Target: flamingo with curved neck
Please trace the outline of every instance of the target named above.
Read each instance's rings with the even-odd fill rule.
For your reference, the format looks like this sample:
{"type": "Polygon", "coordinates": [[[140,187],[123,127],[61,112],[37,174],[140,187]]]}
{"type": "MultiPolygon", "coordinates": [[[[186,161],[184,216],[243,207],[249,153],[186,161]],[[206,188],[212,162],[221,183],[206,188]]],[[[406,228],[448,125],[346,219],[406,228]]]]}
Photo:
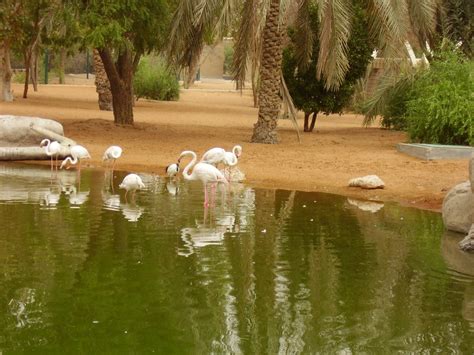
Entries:
{"type": "Polygon", "coordinates": [[[232,150],[232,154],[233,152],[237,158],[241,158],[240,157],[242,153],[242,147],[239,145],[235,145],[232,150]]]}
{"type": "Polygon", "coordinates": [[[53,159],[55,156],[56,160],[56,170],[57,168],[58,156],[60,152],[61,148],[61,146],[59,142],[55,141],[51,141],[48,139],[43,139],[40,144],[41,145],[39,146],[44,148],[46,154],[51,157],[51,172],[53,169],[53,159]]]}
{"type": "Polygon", "coordinates": [[[186,155],[191,155],[192,159],[190,163],[184,168],[183,173],[183,177],[187,180],[199,180],[203,183],[204,187],[204,196],[205,194],[204,205],[205,207],[209,206],[209,202],[207,188],[207,184],[211,182],[213,189],[220,182],[226,184],[228,183],[226,179],[222,173],[214,166],[210,164],[202,162],[196,163],[197,159],[197,155],[192,151],[183,151],[179,157],[178,162],[186,155]],[[189,171],[192,167],[193,169],[192,173],[189,173],[189,171]]]}

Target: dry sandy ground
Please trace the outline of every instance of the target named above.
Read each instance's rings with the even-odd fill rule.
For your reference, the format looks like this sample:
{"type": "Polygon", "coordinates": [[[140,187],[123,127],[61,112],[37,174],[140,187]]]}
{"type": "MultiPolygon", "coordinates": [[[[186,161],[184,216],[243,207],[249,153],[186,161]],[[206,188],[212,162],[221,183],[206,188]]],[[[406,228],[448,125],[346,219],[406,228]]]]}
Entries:
{"type": "MultiPolygon", "coordinates": [[[[215,82],[198,84],[192,89],[182,92],[180,102],[156,102],[139,100],[135,108],[135,127],[114,126],[112,113],[99,111],[94,86],[61,86],[55,85],[41,86],[37,94],[32,91],[28,99],[17,98],[13,103],[0,103],[0,114],[30,115],[56,119],[64,125],[66,135],[87,147],[92,155],[91,166],[99,166],[104,148],[114,143],[124,148],[124,155],[117,163],[118,169],[153,172],[163,175],[165,166],[175,161],[182,150],[190,149],[202,154],[207,148],[219,146],[230,150],[235,143],[243,146],[243,154],[239,163],[240,169],[247,175],[247,183],[253,186],[335,193],[363,199],[394,201],[429,209],[439,209],[445,194],[454,185],[468,179],[468,161],[423,161],[398,153],[395,148],[396,143],[408,140],[404,133],[384,130],[376,127],[370,128],[361,127],[362,117],[353,115],[319,117],[314,133],[303,135],[303,142],[299,144],[289,121],[283,120],[279,122],[280,145],[253,144],[249,142],[257,112],[252,106],[252,100],[249,92],[239,93],[233,92],[231,84],[215,82]],[[376,173],[386,184],[386,189],[369,191],[346,187],[350,178],[376,173]]],[[[21,93],[21,85],[14,85],[14,92],[21,93]]]]}

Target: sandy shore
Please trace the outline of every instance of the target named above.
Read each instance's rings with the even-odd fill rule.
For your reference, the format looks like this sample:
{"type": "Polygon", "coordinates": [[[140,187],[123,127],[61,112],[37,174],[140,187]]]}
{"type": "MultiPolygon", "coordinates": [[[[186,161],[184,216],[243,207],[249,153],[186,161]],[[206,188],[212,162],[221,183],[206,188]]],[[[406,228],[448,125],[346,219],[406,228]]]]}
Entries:
{"type": "MultiPolygon", "coordinates": [[[[91,166],[100,166],[103,150],[113,143],[124,147],[124,155],[117,163],[118,169],[164,174],[164,167],[176,160],[182,150],[190,149],[202,154],[207,148],[219,146],[230,150],[235,143],[243,146],[243,154],[238,166],[246,175],[248,184],[252,186],[336,193],[356,198],[397,202],[422,208],[439,210],[445,193],[454,185],[468,179],[468,161],[423,161],[398,153],[395,148],[396,143],[408,141],[404,133],[384,130],[377,127],[361,128],[362,116],[344,115],[320,116],[313,134],[304,134],[302,144],[298,143],[290,122],[285,119],[279,122],[280,145],[253,144],[249,142],[257,112],[252,106],[251,94],[247,91],[242,94],[232,91],[232,84],[221,82],[197,84],[193,89],[182,91],[179,102],[156,102],[141,100],[137,102],[135,109],[135,127],[114,126],[112,113],[99,111],[94,86],[62,86],[56,85],[40,86],[39,92],[35,93],[31,90],[29,99],[18,98],[12,103],[0,103],[0,114],[30,115],[56,119],[64,125],[65,134],[88,148],[92,155],[91,166]],[[374,173],[383,179],[387,187],[382,190],[363,190],[347,187],[348,179],[374,173]]],[[[21,85],[14,85],[14,90],[17,95],[21,92],[21,85]]]]}

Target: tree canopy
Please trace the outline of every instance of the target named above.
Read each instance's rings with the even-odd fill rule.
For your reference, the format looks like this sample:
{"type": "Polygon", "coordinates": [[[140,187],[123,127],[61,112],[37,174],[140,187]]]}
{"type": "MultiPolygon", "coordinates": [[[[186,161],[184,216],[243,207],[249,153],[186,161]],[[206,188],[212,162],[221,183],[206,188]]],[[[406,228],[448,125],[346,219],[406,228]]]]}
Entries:
{"type": "Polygon", "coordinates": [[[342,82],[337,90],[329,90],[322,79],[317,79],[315,74],[318,63],[318,56],[320,45],[318,34],[320,25],[318,17],[318,11],[316,6],[310,6],[307,14],[309,18],[309,28],[304,29],[310,33],[302,33],[302,29],[289,28],[290,44],[284,49],[283,64],[282,68],[284,77],[296,108],[303,111],[305,115],[304,131],[313,131],[317,115],[320,111],[327,115],[333,113],[340,113],[351,98],[356,80],[364,75],[373,49],[373,44],[368,35],[368,24],[365,11],[359,7],[355,9],[351,35],[348,42],[348,70],[342,82]],[[304,62],[298,62],[299,58],[295,55],[302,36],[310,37],[312,52],[307,54],[309,58],[304,62]],[[311,125],[308,127],[308,117],[313,114],[311,125]]]}

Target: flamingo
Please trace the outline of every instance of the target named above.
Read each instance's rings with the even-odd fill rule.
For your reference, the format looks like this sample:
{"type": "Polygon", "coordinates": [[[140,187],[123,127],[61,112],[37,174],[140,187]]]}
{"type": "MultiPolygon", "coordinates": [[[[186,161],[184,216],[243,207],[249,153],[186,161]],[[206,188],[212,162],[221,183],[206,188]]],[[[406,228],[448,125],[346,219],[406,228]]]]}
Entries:
{"type": "Polygon", "coordinates": [[[112,170],[114,170],[115,163],[117,159],[121,157],[122,153],[122,148],[118,146],[112,146],[108,147],[104,153],[103,158],[104,165],[108,161],[112,160],[112,170]]]}
{"type": "Polygon", "coordinates": [[[225,166],[225,171],[229,171],[229,180],[230,182],[231,175],[231,171],[230,169],[238,163],[238,160],[242,153],[242,147],[239,145],[235,145],[237,146],[234,146],[231,152],[225,152],[223,161],[222,161],[225,166]]]}
{"type": "Polygon", "coordinates": [[[66,158],[62,163],[60,167],[60,169],[67,165],[68,162],[74,165],[78,163],[79,163],[78,167],[78,171],[80,171],[81,165],[81,161],[82,159],[91,158],[90,154],[86,148],[80,145],[75,145],[70,148],[70,154],[71,156],[66,158]]]}
{"type": "Polygon", "coordinates": [[[201,162],[210,164],[215,166],[220,163],[224,160],[225,154],[226,151],[222,148],[220,148],[216,147],[216,148],[209,149],[209,150],[205,152],[201,159],[201,162]]]}
{"type": "Polygon", "coordinates": [[[119,186],[119,188],[124,189],[126,190],[125,197],[126,202],[127,200],[127,195],[129,191],[132,191],[132,199],[134,195],[136,190],[139,189],[145,188],[145,186],[141,178],[136,174],[127,174],[119,186]]]}
{"type": "Polygon", "coordinates": [[[216,166],[220,163],[222,163],[226,164],[226,153],[230,154],[234,154],[237,159],[239,158],[242,152],[242,147],[239,145],[235,145],[232,150],[232,152],[227,152],[222,148],[213,148],[204,153],[203,158],[202,156],[201,162],[203,162],[211,164],[216,166]]]}
{"type": "Polygon", "coordinates": [[[175,177],[178,173],[180,169],[179,168],[179,163],[175,163],[167,166],[165,170],[167,175],[171,178],[175,177]]]}
{"type": "Polygon", "coordinates": [[[60,154],[61,147],[60,143],[56,141],[52,141],[52,142],[48,139],[43,139],[40,144],[41,145],[39,146],[44,148],[46,154],[51,157],[51,171],[53,171],[53,158],[56,157],[56,170],[57,168],[57,164],[58,158],[59,152],[60,154]]]}
{"type": "Polygon", "coordinates": [[[183,151],[180,156],[178,163],[185,155],[191,155],[192,159],[190,163],[185,167],[183,171],[183,175],[186,180],[199,180],[203,183],[204,187],[205,200],[204,201],[204,206],[207,207],[209,206],[209,202],[207,190],[207,184],[212,183],[214,187],[219,181],[226,184],[228,183],[224,175],[214,166],[208,163],[202,162],[202,161],[196,164],[197,157],[195,152],[191,151],[183,151]],[[194,166],[193,170],[190,175],[188,171],[194,166]]]}

